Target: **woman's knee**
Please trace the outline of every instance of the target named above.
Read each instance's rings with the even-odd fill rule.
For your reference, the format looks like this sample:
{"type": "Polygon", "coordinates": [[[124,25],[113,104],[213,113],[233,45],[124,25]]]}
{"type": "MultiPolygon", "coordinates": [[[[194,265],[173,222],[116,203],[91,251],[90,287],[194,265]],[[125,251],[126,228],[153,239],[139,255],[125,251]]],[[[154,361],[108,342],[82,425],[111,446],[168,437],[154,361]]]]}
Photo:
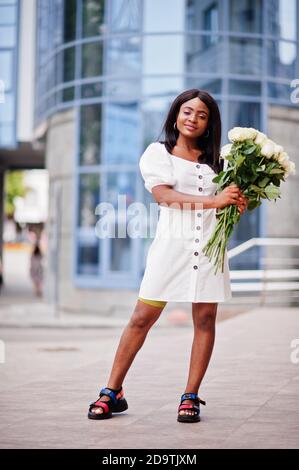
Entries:
{"type": "Polygon", "coordinates": [[[217,312],[217,305],[209,305],[203,307],[197,311],[193,313],[193,319],[194,327],[197,328],[206,330],[211,329],[213,329],[215,325],[217,312]]]}
{"type": "Polygon", "coordinates": [[[129,325],[132,327],[141,329],[148,328],[158,319],[161,313],[162,309],[158,309],[157,307],[153,307],[149,305],[142,302],[138,301],[135,309],[130,319],[129,325]]]}

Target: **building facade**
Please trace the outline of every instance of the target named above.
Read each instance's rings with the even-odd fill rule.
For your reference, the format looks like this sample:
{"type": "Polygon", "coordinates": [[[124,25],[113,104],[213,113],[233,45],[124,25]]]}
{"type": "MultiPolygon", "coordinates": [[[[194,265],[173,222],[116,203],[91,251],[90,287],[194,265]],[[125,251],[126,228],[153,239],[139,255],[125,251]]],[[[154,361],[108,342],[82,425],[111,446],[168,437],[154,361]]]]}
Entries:
{"type": "Polygon", "coordinates": [[[35,20],[36,4],[35,0],[0,0],[0,261],[2,257],[2,245],[4,226],[4,184],[6,172],[11,170],[34,169],[44,169],[44,156],[43,152],[32,147],[33,120],[34,114],[33,110],[35,55],[35,20]]]}
{"type": "MultiPolygon", "coordinates": [[[[227,131],[235,125],[259,128],[281,143],[296,162],[299,137],[296,132],[299,121],[298,103],[291,99],[291,81],[299,77],[298,44],[298,0],[73,0],[37,0],[35,135],[37,141],[43,142],[50,176],[50,200],[48,278],[48,299],[55,299],[63,309],[85,309],[110,314],[115,306],[123,304],[122,292],[126,293],[127,302],[133,302],[143,273],[147,250],[152,237],[116,237],[99,238],[95,230],[99,217],[95,209],[101,201],[110,204],[118,213],[117,229],[124,230],[123,210],[119,209],[119,195],[125,196],[127,203],[144,202],[148,207],[153,200],[145,188],[139,172],[138,161],[145,147],[159,138],[165,117],[172,100],[185,89],[197,87],[209,91],[218,102],[222,116],[223,144],[227,142],[227,131]]],[[[261,208],[243,216],[230,243],[230,248],[254,236],[295,236],[299,215],[292,197],[297,191],[298,181],[294,175],[283,189],[283,198],[276,203],[263,204],[261,208]],[[283,224],[276,222],[279,216],[285,217],[283,224]]],[[[259,267],[261,252],[253,251],[230,262],[231,268],[259,267]]]]}

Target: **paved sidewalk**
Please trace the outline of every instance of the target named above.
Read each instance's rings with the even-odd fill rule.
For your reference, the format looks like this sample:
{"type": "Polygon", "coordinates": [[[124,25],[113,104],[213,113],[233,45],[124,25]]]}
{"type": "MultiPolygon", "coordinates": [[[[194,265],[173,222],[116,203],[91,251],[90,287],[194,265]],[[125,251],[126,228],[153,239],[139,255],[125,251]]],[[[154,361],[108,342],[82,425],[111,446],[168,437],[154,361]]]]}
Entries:
{"type": "Polygon", "coordinates": [[[105,386],[122,328],[74,329],[2,328],[1,337],[5,345],[5,363],[0,365],[0,448],[92,448],[105,449],[146,448],[181,448],[299,448],[299,364],[291,362],[291,341],[299,337],[299,308],[258,308],[217,324],[216,340],[213,355],[199,395],[207,402],[207,406],[201,406],[202,422],[189,424],[177,422],[177,407],[186,382],[192,337],[192,328],[171,327],[167,330],[154,325],[131,367],[123,385],[129,406],[128,411],[103,421],[91,421],[86,418],[88,404],[96,399],[99,387],[105,386]]]}
{"type": "MultiPolygon", "coordinates": [[[[43,301],[29,300],[25,298],[21,298],[17,301],[3,296],[0,300],[0,328],[8,327],[23,328],[36,328],[40,327],[55,328],[97,328],[124,327],[133,313],[135,306],[133,302],[131,308],[125,308],[121,310],[116,310],[108,316],[100,315],[93,315],[87,312],[77,313],[61,311],[56,311],[54,306],[43,301]]],[[[164,309],[159,322],[159,326],[182,325],[192,325],[191,303],[174,303],[169,302],[164,309]]],[[[223,304],[218,304],[217,320],[220,321],[247,311],[248,307],[240,305],[223,304]]]]}

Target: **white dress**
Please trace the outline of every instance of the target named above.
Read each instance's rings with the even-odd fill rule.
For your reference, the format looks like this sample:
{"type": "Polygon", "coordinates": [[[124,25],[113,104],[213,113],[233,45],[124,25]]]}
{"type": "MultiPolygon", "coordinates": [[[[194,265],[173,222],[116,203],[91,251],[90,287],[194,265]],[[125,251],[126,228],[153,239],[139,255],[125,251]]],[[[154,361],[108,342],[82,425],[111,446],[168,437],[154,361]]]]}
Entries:
{"type": "MultiPolygon", "coordinates": [[[[145,272],[140,287],[138,296],[146,299],[175,302],[225,302],[232,298],[227,253],[225,253],[224,272],[219,269],[216,275],[214,263],[203,254],[202,249],[210,237],[216,224],[216,209],[189,209],[159,205],[159,219],[157,224],[156,233],[147,253],[145,272]]],[[[209,165],[190,161],[170,154],[166,149],[165,145],[159,142],[153,142],[146,148],[139,161],[139,165],[146,189],[151,193],[153,187],[160,184],[166,184],[171,186],[179,192],[203,196],[210,196],[215,194],[217,185],[211,181],[216,175],[209,165]]]]}

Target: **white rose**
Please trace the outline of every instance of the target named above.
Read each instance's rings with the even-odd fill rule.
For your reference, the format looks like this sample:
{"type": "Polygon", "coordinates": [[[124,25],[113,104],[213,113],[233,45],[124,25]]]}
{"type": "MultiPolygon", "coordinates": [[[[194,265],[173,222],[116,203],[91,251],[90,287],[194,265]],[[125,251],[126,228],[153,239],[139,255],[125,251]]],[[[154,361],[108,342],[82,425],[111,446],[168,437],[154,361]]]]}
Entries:
{"type": "Polygon", "coordinates": [[[277,159],[279,163],[283,166],[284,166],[289,162],[289,158],[288,154],[284,151],[279,154],[277,159]]]}
{"type": "Polygon", "coordinates": [[[284,176],[287,178],[290,174],[295,174],[296,172],[295,163],[292,161],[287,161],[285,165],[285,169],[286,171],[284,176]]]}
{"type": "Polygon", "coordinates": [[[284,153],[284,150],[282,146],[275,144],[275,153],[278,157],[283,151],[284,153]]]}
{"type": "Polygon", "coordinates": [[[261,150],[261,154],[267,158],[271,158],[274,155],[275,151],[275,144],[271,139],[267,139],[265,143],[262,145],[261,150]]]}
{"type": "Polygon", "coordinates": [[[232,146],[232,144],[228,144],[224,145],[221,149],[221,151],[220,156],[224,159],[230,154],[232,146]]]}
{"type": "Polygon", "coordinates": [[[258,131],[254,141],[257,145],[261,145],[261,146],[265,144],[268,139],[266,135],[263,133],[258,131]]]}
{"type": "Polygon", "coordinates": [[[255,139],[256,135],[258,131],[256,129],[243,127],[235,127],[228,132],[228,137],[231,142],[235,142],[238,141],[240,142],[249,139],[255,139]]]}

